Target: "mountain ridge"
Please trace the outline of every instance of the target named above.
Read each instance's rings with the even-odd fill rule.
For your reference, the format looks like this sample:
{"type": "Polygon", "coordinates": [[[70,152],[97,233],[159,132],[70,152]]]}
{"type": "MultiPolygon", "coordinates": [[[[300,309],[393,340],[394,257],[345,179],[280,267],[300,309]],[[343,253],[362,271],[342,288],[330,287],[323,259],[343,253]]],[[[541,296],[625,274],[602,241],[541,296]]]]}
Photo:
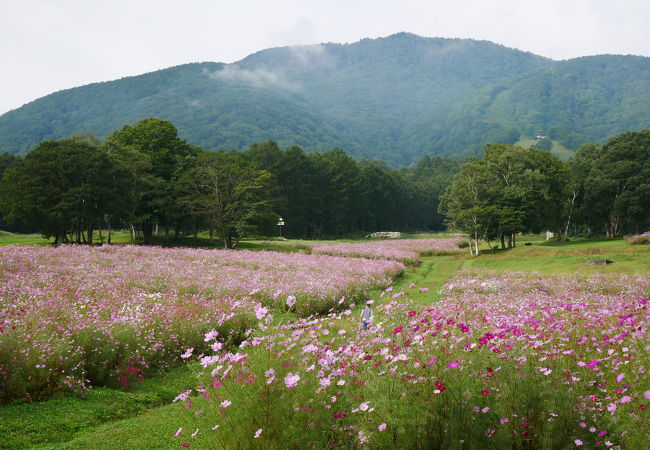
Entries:
{"type": "Polygon", "coordinates": [[[399,33],[383,38],[361,40],[351,44],[331,43],[263,49],[231,64],[207,62],[185,64],[112,81],[104,81],[55,92],[0,116],[0,152],[23,154],[43,139],[57,139],[88,130],[100,137],[145,117],[154,116],[172,121],[186,141],[214,151],[245,147],[272,138],[283,146],[300,145],[308,151],[324,151],[339,146],[357,157],[383,159],[394,165],[408,165],[427,153],[462,158],[476,154],[485,142],[512,143],[541,131],[572,149],[587,141],[602,141],[627,129],[646,128],[650,117],[650,93],[650,58],[631,55],[595,55],[559,61],[493,43],[469,39],[425,38],[409,33],[399,33]]]}

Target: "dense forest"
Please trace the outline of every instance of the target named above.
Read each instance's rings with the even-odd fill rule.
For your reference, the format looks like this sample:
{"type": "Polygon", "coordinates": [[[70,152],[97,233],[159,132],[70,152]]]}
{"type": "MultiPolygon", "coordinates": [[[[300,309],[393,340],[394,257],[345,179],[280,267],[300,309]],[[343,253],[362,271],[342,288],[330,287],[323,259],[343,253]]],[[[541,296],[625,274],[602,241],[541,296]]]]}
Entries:
{"type": "Polygon", "coordinates": [[[401,32],[387,38],[367,39],[351,44],[329,44],[265,49],[231,65],[208,62],[183,65],[138,76],[84,86],[51,94],[0,116],[0,152],[24,155],[43,140],[54,140],[89,131],[103,140],[125,123],[133,124],[146,117],[161,117],[177,126],[180,138],[212,151],[243,149],[272,138],[283,149],[296,144],[311,152],[326,152],[338,146],[357,159],[381,159],[393,167],[415,165],[426,155],[440,155],[460,160],[480,154],[484,143],[513,144],[541,133],[549,137],[546,146],[562,145],[573,152],[586,142],[605,143],[608,138],[626,131],[646,128],[650,120],[650,57],[603,55],[556,61],[482,40],[425,38],[401,32]]]}
{"type": "Polygon", "coordinates": [[[328,238],[384,230],[441,230],[448,226],[469,236],[475,251],[479,240],[498,243],[503,247],[516,245],[517,233],[553,231],[561,238],[638,233],[650,229],[650,130],[623,133],[602,145],[585,143],[567,163],[544,149],[487,143],[480,159],[472,158],[463,164],[441,157],[424,157],[412,167],[395,169],[378,160],[356,160],[340,148],[308,154],[298,145],[283,149],[271,140],[227,152],[210,152],[181,140],[173,123],[152,117],[112,132],[103,142],[88,133],[57,141],[43,141],[24,157],[3,154],[0,158],[0,224],[40,231],[58,244],[71,242],[92,244],[97,229],[110,231],[99,239],[109,241],[111,228],[129,228],[133,239],[151,245],[155,229],[162,233],[167,244],[185,235],[207,230],[211,239],[222,239],[225,247],[233,248],[242,237],[283,235],[298,238],[328,238]],[[276,227],[281,216],[284,223],[282,231],[276,227]]]}
{"type": "MultiPolygon", "coordinates": [[[[177,130],[171,122],[150,118],[112,132],[103,142],[88,134],[61,140],[41,142],[23,158],[7,155],[1,158],[0,213],[10,224],[18,221],[55,239],[57,244],[72,242],[92,244],[97,229],[129,228],[135,238],[149,245],[157,228],[163,234],[167,243],[199,230],[209,230],[210,238],[219,237],[227,248],[233,248],[241,237],[254,235],[276,236],[279,216],[284,219],[284,236],[311,238],[335,237],[352,233],[382,230],[439,230],[444,228],[442,215],[437,212],[438,199],[458,169],[458,162],[440,157],[424,157],[416,166],[400,169],[389,168],[383,161],[355,160],[340,148],[318,153],[305,153],[298,145],[282,149],[273,141],[254,144],[244,151],[209,152],[179,139],[177,130]]],[[[110,242],[110,231],[100,239],[110,242]]]]}

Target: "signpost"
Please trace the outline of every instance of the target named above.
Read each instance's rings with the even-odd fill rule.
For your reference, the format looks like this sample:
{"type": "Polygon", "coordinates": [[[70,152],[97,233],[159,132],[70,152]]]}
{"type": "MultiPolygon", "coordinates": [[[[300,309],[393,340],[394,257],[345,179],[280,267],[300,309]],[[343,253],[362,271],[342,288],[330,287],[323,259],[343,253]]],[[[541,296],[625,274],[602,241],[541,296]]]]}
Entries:
{"type": "Polygon", "coordinates": [[[285,224],[282,217],[280,217],[278,222],[277,224],[279,228],[280,236],[281,238],[282,236],[282,228],[285,224]]]}

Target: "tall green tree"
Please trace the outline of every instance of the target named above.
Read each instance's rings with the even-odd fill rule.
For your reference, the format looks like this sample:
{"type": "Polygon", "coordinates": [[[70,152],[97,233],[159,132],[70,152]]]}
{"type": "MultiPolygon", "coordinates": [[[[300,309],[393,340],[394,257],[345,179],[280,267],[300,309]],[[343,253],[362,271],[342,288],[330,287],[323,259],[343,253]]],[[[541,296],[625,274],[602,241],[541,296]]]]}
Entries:
{"type": "MultiPolygon", "coordinates": [[[[146,118],[132,126],[128,125],[110,135],[105,142],[113,148],[124,148],[141,153],[149,160],[145,163],[129,156],[124,159],[127,164],[134,163],[138,166],[149,164],[145,178],[139,181],[136,207],[131,216],[141,230],[145,244],[151,244],[153,240],[153,230],[155,224],[163,225],[167,239],[169,227],[174,226],[178,231],[181,224],[187,217],[187,212],[177,200],[177,181],[185,169],[191,166],[198,150],[178,137],[178,131],[171,122],[155,118],[146,118]]],[[[132,174],[139,170],[131,165],[130,170],[132,174]]]]}
{"type": "Polygon", "coordinates": [[[124,172],[114,164],[105,148],[72,140],[44,141],[33,150],[16,166],[6,170],[0,183],[0,207],[8,220],[22,220],[38,229],[47,237],[54,237],[57,245],[73,241],[92,244],[94,230],[106,214],[111,214],[113,209],[118,205],[124,178],[124,172]]]}
{"type": "Polygon", "coordinates": [[[589,160],[589,172],[584,182],[584,197],[581,207],[581,216],[590,224],[610,236],[644,231],[650,228],[650,163],[650,129],[641,131],[624,133],[610,140],[601,148],[595,147],[579,153],[576,157],[589,160]]]}
{"type": "Polygon", "coordinates": [[[223,153],[202,152],[191,169],[185,172],[179,181],[183,195],[178,200],[193,213],[203,215],[210,228],[210,234],[214,228],[223,240],[225,248],[234,248],[242,237],[269,226],[276,221],[278,216],[272,211],[272,199],[269,195],[272,188],[272,175],[268,171],[256,169],[254,165],[237,152],[223,153]]]}
{"type": "Polygon", "coordinates": [[[509,246],[516,245],[515,236],[519,231],[539,232],[545,229],[559,231],[563,220],[565,188],[566,167],[558,158],[543,150],[527,149],[501,144],[487,144],[484,150],[483,159],[470,161],[460,166],[460,171],[442,196],[439,210],[448,217],[451,226],[473,238],[476,254],[479,236],[488,241],[496,238],[500,240],[502,248],[506,247],[505,238],[507,237],[509,246]]]}

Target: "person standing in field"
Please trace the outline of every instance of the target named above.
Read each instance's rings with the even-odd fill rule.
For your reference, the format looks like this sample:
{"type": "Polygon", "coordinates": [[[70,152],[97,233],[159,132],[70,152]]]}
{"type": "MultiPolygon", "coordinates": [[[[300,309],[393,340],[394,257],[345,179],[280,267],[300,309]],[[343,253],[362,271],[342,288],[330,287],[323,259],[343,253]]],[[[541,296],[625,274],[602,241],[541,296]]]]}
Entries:
{"type": "Polygon", "coordinates": [[[363,310],[361,314],[361,319],[363,327],[364,330],[368,330],[369,324],[372,320],[373,316],[373,313],[371,307],[372,301],[367,301],[366,306],[363,310]]]}

